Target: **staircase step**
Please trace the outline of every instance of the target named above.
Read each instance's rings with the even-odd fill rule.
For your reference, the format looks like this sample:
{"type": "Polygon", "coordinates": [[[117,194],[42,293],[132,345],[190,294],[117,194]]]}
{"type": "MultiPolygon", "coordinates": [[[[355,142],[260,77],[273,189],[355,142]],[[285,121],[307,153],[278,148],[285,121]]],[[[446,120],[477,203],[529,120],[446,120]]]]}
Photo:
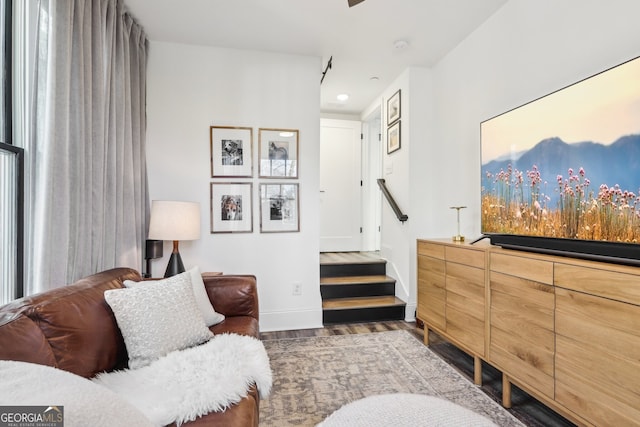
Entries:
{"type": "Polygon", "coordinates": [[[371,276],[355,276],[325,277],[320,279],[320,288],[322,299],[358,297],[372,296],[395,295],[395,279],[385,275],[375,275],[371,276]]]}
{"type": "Polygon", "coordinates": [[[336,264],[359,263],[364,263],[372,261],[379,261],[381,258],[378,252],[324,252],[320,254],[320,264],[336,264]]]}
{"type": "Polygon", "coordinates": [[[320,277],[337,277],[354,276],[377,275],[385,275],[386,271],[386,260],[380,260],[378,261],[373,261],[361,263],[351,263],[339,264],[335,263],[329,264],[320,264],[320,277]]]}
{"type": "Polygon", "coordinates": [[[380,297],[342,298],[335,299],[331,299],[323,301],[323,323],[337,323],[360,322],[391,320],[403,320],[406,303],[394,296],[382,296],[380,297]]]}
{"type": "Polygon", "coordinates": [[[342,298],[323,300],[323,309],[339,310],[343,309],[362,308],[368,308],[395,305],[404,305],[405,302],[394,296],[376,296],[374,297],[342,298]]]}
{"type": "Polygon", "coordinates": [[[386,275],[386,260],[380,258],[377,254],[362,252],[348,252],[346,253],[324,253],[320,254],[320,277],[336,277],[353,276],[376,275],[386,275]]]}

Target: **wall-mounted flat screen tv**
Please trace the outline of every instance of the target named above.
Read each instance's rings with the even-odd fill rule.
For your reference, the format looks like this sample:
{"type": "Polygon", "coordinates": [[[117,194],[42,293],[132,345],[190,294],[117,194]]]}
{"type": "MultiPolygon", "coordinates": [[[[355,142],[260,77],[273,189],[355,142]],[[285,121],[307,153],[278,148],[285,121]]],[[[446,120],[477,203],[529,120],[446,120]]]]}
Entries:
{"type": "Polygon", "coordinates": [[[481,227],[483,235],[488,236],[493,244],[503,247],[640,265],[640,61],[639,57],[487,120],[481,123],[481,227]]]}

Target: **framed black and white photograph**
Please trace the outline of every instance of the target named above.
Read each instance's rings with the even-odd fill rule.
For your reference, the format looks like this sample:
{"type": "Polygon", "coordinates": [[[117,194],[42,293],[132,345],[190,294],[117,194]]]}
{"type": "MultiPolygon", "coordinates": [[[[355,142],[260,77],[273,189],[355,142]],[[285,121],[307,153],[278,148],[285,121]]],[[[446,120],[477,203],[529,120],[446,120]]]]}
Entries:
{"type": "Polygon", "coordinates": [[[252,205],[252,183],[211,183],[210,196],[211,233],[245,233],[253,231],[252,205]]]}
{"type": "Polygon", "coordinates": [[[260,231],[263,233],[286,232],[300,232],[299,213],[299,188],[298,184],[260,184],[261,201],[260,210],[260,231]]]}
{"type": "Polygon", "coordinates": [[[252,165],[252,145],[253,129],[248,127],[210,126],[211,177],[251,177],[253,172],[252,165]]]}
{"type": "Polygon", "coordinates": [[[390,154],[400,149],[401,147],[401,121],[399,120],[387,129],[387,153],[390,154]]]}
{"type": "Polygon", "coordinates": [[[401,115],[401,93],[400,88],[396,93],[387,100],[387,126],[391,125],[395,122],[400,119],[401,115]]]}
{"type": "Polygon", "coordinates": [[[259,128],[259,177],[264,178],[298,178],[299,138],[299,131],[296,129],[281,129],[259,128]]]}

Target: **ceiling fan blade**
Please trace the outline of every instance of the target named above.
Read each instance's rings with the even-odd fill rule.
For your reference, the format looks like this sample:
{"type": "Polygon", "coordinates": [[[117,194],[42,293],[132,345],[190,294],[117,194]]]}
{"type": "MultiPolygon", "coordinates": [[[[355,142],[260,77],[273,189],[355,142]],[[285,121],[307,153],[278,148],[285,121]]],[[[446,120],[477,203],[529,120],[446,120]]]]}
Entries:
{"type": "Polygon", "coordinates": [[[360,3],[365,0],[348,0],[348,3],[349,7],[352,7],[360,3]]]}

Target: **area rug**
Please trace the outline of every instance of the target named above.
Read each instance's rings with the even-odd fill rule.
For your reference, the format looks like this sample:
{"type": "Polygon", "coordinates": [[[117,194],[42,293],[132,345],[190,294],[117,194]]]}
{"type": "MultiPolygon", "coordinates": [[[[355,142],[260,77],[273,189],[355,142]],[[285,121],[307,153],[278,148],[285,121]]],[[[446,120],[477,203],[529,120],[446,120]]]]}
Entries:
{"type": "Polygon", "coordinates": [[[427,347],[408,331],[402,330],[367,334],[268,340],[263,341],[269,357],[273,373],[273,384],[271,395],[260,403],[260,427],[314,426],[344,405],[369,396],[394,393],[412,393],[440,397],[462,406],[488,418],[500,426],[524,426],[520,422],[427,347]]]}

